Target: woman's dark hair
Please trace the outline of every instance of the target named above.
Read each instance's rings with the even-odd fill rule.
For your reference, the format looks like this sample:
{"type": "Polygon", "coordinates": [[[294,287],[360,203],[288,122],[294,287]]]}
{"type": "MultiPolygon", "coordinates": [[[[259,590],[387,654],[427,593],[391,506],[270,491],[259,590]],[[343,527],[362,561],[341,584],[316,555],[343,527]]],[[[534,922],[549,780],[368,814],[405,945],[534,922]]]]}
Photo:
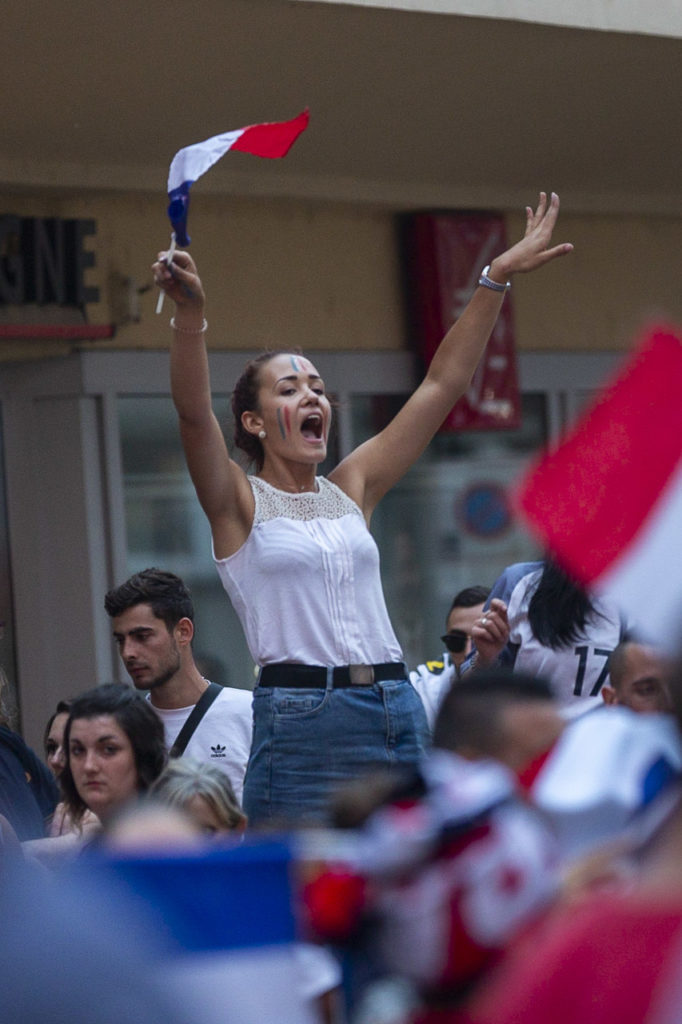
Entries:
{"type": "Polygon", "coordinates": [[[73,699],[64,734],[65,764],[60,780],[66,806],[75,821],[79,821],[87,808],[76,788],[70,766],[70,735],[72,723],[79,719],[90,719],[103,715],[111,715],[130,741],[133,750],[137,772],[137,793],[146,792],[164,768],[167,758],[164,729],[161,719],[154,711],[149,702],[129,685],[110,683],[92,689],[73,699]]]}
{"type": "Polygon", "coordinates": [[[301,355],[296,351],[267,350],[248,362],[232,393],[231,403],[234,420],[234,441],[236,446],[247,455],[249,463],[255,463],[257,472],[263,468],[264,458],[263,446],[260,439],[246,430],[242,423],[242,413],[249,411],[259,411],[258,395],[260,384],[260,368],[273,358],[281,354],[301,355]]]}
{"type": "Polygon", "coordinates": [[[583,634],[588,621],[598,613],[586,591],[552,560],[547,559],[530,601],[528,609],[528,621],[534,636],[542,645],[555,650],[565,647],[579,639],[583,634]]]}
{"type": "Polygon", "coordinates": [[[47,756],[48,751],[47,747],[50,731],[54,721],[58,715],[71,712],[72,700],[61,700],[57,703],[55,711],[49,717],[45,727],[43,738],[43,748],[47,756]]]}

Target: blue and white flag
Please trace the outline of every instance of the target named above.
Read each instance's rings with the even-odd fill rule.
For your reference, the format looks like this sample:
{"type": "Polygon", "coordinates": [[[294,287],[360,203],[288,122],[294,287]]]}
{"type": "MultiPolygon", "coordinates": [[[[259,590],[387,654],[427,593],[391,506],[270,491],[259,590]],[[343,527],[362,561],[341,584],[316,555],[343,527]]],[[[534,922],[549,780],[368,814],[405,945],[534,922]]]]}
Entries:
{"type": "MultiPolygon", "coordinates": [[[[184,1012],[187,1024],[315,1024],[309,964],[302,959],[291,886],[292,853],[288,842],[268,838],[229,848],[144,855],[100,852],[81,858],[74,870],[111,902],[114,909],[128,905],[139,917],[140,926],[154,939],[145,963],[157,983],[184,1012]]],[[[317,981],[325,972],[325,962],[316,959],[312,970],[317,981]]],[[[323,984],[334,987],[339,979],[326,973],[323,984]]],[[[325,957],[323,949],[312,952],[325,957]]]]}

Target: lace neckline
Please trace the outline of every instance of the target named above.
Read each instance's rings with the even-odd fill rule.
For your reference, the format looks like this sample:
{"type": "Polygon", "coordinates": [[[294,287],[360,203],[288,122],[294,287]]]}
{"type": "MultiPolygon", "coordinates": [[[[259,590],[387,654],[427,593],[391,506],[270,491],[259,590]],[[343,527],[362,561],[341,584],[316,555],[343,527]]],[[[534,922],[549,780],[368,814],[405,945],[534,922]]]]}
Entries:
{"type": "Polygon", "coordinates": [[[307,489],[302,489],[299,491],[290,490],[275,486],[259,476],[255,475],[251,478],[278,494],[296,497],[303,495],[316,495],[320,493],[320,477],[316,476],[314,479],[315,489],[311,491],[307,489]]]}
{"type": "Polygon", "coordinates": [[[250,476],[249,480],[255,497],[255,510],[254,525],[281,517],[298,520],[327,519],[335,519],[350,514],[362,516],[361,511],[356,503],[337,486],[322,476],[315,478],[317,491],[289,492],[277,488],[256,476],[250,476]]]}

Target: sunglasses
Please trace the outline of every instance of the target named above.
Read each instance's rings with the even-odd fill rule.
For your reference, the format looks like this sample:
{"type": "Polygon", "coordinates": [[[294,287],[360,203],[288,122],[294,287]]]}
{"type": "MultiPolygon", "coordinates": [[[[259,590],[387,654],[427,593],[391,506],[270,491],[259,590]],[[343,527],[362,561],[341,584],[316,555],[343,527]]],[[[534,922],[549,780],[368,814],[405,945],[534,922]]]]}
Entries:
{"type": "Polygon", "coordinates": [[[442,636],[441,639],[447,650],[452,653],[463,653],[470,638],[466,632],[459,630],[455,630],[442,636]]]}

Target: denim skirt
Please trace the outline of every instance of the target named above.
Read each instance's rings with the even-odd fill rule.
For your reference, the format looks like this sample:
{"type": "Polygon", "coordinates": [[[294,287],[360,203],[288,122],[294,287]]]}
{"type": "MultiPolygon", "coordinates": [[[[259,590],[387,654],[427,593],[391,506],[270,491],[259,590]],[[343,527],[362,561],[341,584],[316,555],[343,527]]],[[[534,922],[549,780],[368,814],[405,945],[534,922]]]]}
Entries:
{"type": "Polygon", "coordinates": [[[328,823],[330,798],[339,786],[376,768],[418,762],[428,747],[430,739],[426,717],[420,697],[407,679],[381,681],[370,685],[334,689],[331,685],[332,669],[328,669],[327,689],[306,689],[279,687],[256,687],[253,700],[254,732],[244,787],[243,806],[251,826],[287,827],[328,823]]]}

